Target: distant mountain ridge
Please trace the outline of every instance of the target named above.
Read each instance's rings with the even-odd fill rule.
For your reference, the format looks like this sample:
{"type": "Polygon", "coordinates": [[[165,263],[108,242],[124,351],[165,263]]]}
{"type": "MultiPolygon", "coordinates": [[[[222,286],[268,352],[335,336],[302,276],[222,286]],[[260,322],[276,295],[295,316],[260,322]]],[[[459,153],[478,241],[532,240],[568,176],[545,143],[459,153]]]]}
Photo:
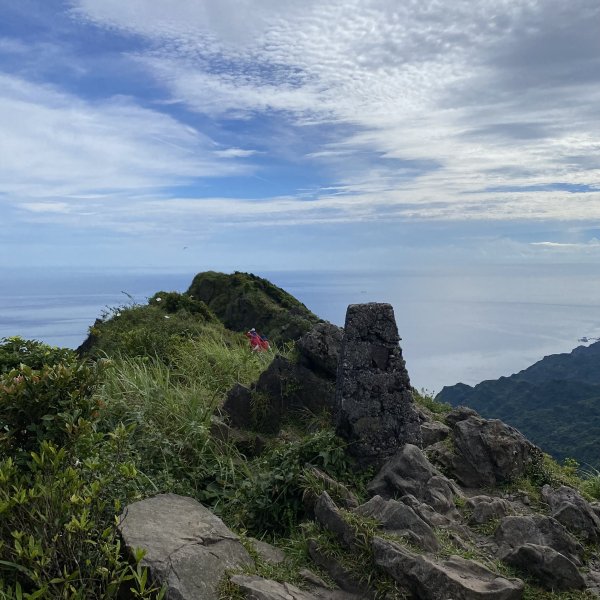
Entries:
{"type": "Polygon", "coordinates": [[[443,388],[435,399],[455,406],[464,405],[473,408],[488,418],[499,418],[520,429],[528,438],[558,459],[570,457],[589,465],[600,466],[600,353],[600,341],[587,346],[579,346],[569,353],[549,355],[526,369],[508,377],[484,381],[474,387],[461,383],[443,388]]]}

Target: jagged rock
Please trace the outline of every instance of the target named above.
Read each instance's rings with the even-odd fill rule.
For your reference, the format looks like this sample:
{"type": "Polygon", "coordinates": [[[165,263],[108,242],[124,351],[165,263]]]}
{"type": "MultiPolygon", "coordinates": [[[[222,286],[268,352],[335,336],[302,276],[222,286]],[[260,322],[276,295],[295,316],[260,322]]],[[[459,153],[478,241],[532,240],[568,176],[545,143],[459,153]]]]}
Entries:
{"type": "Polygon", "coordinates": [[[508,564],[516,567],[535,577],[544,588],[551,590],[559,590],[580,589],[586,586],[584,580],[573,562],[552,548],[535,544],[527,543],[506,555],[503,560],[508,564]]]}
{"type": "Polygon", "coordinates": [[[425,421],[420,424],[422,440],[422,448],[426,448],[430,446],[446,439],[451,431],[449,427],[438,421],[425,421]]]}
{"type": "Polygon", "coordinates": [[[336,379],[338,362],[343,336],[343,329],[328,322],[324,322],[318,324],[305,334],[297,341],[296,346],[299,352],[301,363],[310,369],[331,379],[336,379]]]}
{"type": "Polygon", "coordinates": [[[307,583],[317,587],[328,588],[327,584],[324,580],[309,569],[304,568],[299,571],[299,576],[307,583]]]}
{"type": "MultiPolygon", "coordinates": [[[[335,497],[336,502],[344,508],[351,509],[357,508],[359,504],[355,495],[343,484],[335,480],[327,474],[316,467],[308,465],[305,469],[308,474],[322,483],[330,495],[335,497]]],[[[309,489],[306,489],[302,499],[305,507],[309,513],[314,513],[314,506],[319,497],[309,489]]]]}
{"type": "Polygon", "coordinates": [[[152,579],[167,586],[167,594],[170,600],[218,600],[217,586],[226,569],[233,569],[252,564],[252,560],[240,542],[238,537],[226,527],[220,519],[194,499],[171,494],[162,494],[132,504],[126,507],[121,516],[118,528],[128,552],[132,552],[134,548],[143,548],[146,552],[141,565],[148,567],[152,579]]]}
{"type": "Polygon", "coordinates": [[[479,415],[476,411],[471,408],[464,406],[457,406],[446,415],[444,420],[447,425],[452,428],[459,422],[464,420],[470,417],[479,417],[479,415]]]}
{"type": "Polygon", "coordinates": [[[590,506],[591,508],[594,512],[597,517],[600,518],[600,502],[596,501],[592,502],[591,501],[590,506]]]}
{"type": "Polygon", "coordinates": [[[336,390],[332,382],[317,375],[305,366],[292,362],[281,356],[276,356],[268,367],[259,377],[256,383],[249,388],[236,384],[229,392],[222,409],[233,426],[271,434],[279,431],[283,417],[292,410],[305,409],[316,414],[332,407],[336,390]]]}
{"type": "Polygon", "coordinates": [[[260,558],[265,562],[275,565],[283,563],[285,561],[286,557],[285,553],[280,549],[266,542],[252,538],[248,538],[251,543],[254,547],[260,558]]]}
{"type": "Polygon", "coordinates": [[[400,497],[400,501],[412,508],[419,517],[429,525],[432,527],[443,527],[451,524],[454,520],[437,512],[429,505],[423,502],[420,502],[413,494],[408,494],[400,497]]]}
{"type": "Polygon", "coordinates": [[[361,466],[381,465],[406,443],[421,444],[421,437],[418,417],[414,406],[409,378],[398,342],[399,338],[392,307],[388,304],[369,303],[348,306],[338,369],[334,419],[338,434],[349,442],[348,448],[361,466]]]}
{"type": "Polygon", "coordinates": [[[503,499],[483,495],[479,495],[466,499],[466,505],[471,511],[469,518],[469,524],[483,524],[494,519],[500,519],[514,512],[510,503],[503,499]]]}
{"type": "Polygon", "coordinates": [[[374,594],[367,584],[362,582],[358,576],[344,568],[335,558],[322,550],[315,539],[308,540],[308,551],[311,558],[315,564],[324,570],[342,590],[358,595],[365,600],[374,598],[374,594]]]}
{"type": "Polygon", "coordinates": [[[499,548],[499,556],[502,558],[517,548],[528,543],[543,546],[548,546],[580,566],[584,550],[582,545],[568,532],[564,526],[553,518],[540,515],[530,516],[508,516],[503,518],[494,536],[499,548]]]}
{"type": "Polygon", "coordinates": [[[488,420],[474,416],[470,416],[457,422],[453,429],[453,447],[454,451],[450,467],[451,472],[462,485],[472,488],[491,486],[512,480],[525,472],[539,451],[518,431],[499,420],[488,420]]]}
{"type": "Polygon", "coordinates": [[[384,570],[402,586],[408,588],[416,598],[423,600],[501,600],[517,600],[521,598],[524,586],[519,579],[506,579],[492,572],[479,563],[454,556],[446,560],[438,562],[424,555],[415,554],[396,543],[378,538],[374,538],[373,545],[375,564],[384,570]]]}
{"type": "Polygon", "coordinates": [[[230,577],[230,581],[241,588],[245,593],[246,600],[317,600],[317,597],[310,593],[302,590],[288,583],[280,583],[257,576],[249,575],[234,575],[230,577]]]}
{"type": "Polygon", "coordinates": [[[576,534],[583,539],[592,543],[598,543],[600,540],[600,519],[596,514],[590,504],[574,489],[567,486],[562,486],[554,491],[548,484],[542,487],[542,497],[548,504],[552,512],[551,516],[561,523],[570,531],[576,534]]]}
{"type": "Polygon", "coordinates": [[[315,505],[314,510],[316,521],[323,527],[335,535],[342,544],[348,547],[355,546],[356,538],[353,528],[348,524],[331,498],[328,493],[324,491],[320,496],[315,505]]]}
{"type": "Polygon", "coordinates": [[[382,468],[368,486],[368,491],[373,495],[379,495],[385,499],[408,494],[415,496],[419,501],[427,503],[437,511],[447,515],[456,513],[454,502],[454,495],[460,493],[455,485],[434,468],[419,448],[411,444],[407,444],[396,453],[382,468]]]}
{"type": "Polygon", "coordinates": [[[439,548],[439,543],[431,527],[411,508],[405,504],[392,499],[385,500],[379,496],[375,496],[366,503],[357,508],[355,512],[363,516],[373,518],[380,522],[382,527],[386,532],[404,537],[423,549],[432,552],[437,552],[439,548]]]}

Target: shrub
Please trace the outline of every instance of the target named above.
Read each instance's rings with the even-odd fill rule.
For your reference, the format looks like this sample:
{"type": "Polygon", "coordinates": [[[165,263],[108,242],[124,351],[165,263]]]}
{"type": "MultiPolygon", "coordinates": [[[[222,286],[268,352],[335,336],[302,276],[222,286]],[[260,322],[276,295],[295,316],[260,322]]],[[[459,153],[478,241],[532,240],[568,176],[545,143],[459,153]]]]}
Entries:
{"type": "Polygon", "coordinates": [[[0,449],[7,455],[11,454],[17,458],[28,455],[29,451],[34,449],[45,439],[60,445],[65,443],[71,429],[80,418],[89,419],[98,413],[101,406],[90,397],[97,382],[98,371],[101,367],[73,361],[67,364],[61,363],[51,366],[45,365],[39,370],[24,365],[0,376],[0,449]]]}
{"type": "Polygon", "coordinates": [[[333,477],[343,477],[348,468],[343,442],[327,429],[306,436],[300,440],[284,442],[280,440],[274,447],[248,464],[247,478],[234,488],[228,487],[224,493],[224,500],[221,510],[231,524],[250,531],[259,536],[266,533],[283,535],[290,532],[304,515],[302,474],[306,465],[313,465],[323,470],[333,477]]]}
{"type": "Polygon", "coordinates": [[[22,363],[34,369],[40,369],[45,365],[54,365],[63,362],[70,362],[74,359],[75,355],[74,351],[64,348],[59,348],[48,345],[36,340],[26,340],[20,337],[16,336],[7,338],[0,338],[0,374],[5,373],[19,367],[22,363]]]}

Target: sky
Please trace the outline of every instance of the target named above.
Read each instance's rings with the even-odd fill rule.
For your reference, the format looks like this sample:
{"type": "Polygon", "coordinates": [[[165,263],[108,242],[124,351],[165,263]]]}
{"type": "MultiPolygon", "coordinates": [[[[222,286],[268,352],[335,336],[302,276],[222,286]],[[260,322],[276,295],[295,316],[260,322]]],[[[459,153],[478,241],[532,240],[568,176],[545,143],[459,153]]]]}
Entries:
{"type": "Polygon", "coordinates": [[[0,0],[0,250],[6,267],[60,266],[249,269],[391,268],[400,264],[431,266],[468,262],[543,263],[596,263],[600,257],[600,4],[595,0],[497,0],[491,1],[303,0],[127,0],[0,0]]]}

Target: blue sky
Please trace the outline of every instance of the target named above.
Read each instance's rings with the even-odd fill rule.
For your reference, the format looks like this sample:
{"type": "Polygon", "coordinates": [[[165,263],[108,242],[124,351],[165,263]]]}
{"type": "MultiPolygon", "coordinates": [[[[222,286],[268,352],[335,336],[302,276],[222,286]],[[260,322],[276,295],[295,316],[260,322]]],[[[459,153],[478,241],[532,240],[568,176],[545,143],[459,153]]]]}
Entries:
{"type": "Polygon", "coordinates": [[[5,266],[139,268],[247,270],[422,267],[449,264],[598,264],[600,247],[600,5],[596,0],[494,0],[442,2],[382,0],[218,0],[21,0],[0,2],[0,245],[5,266]]]}

